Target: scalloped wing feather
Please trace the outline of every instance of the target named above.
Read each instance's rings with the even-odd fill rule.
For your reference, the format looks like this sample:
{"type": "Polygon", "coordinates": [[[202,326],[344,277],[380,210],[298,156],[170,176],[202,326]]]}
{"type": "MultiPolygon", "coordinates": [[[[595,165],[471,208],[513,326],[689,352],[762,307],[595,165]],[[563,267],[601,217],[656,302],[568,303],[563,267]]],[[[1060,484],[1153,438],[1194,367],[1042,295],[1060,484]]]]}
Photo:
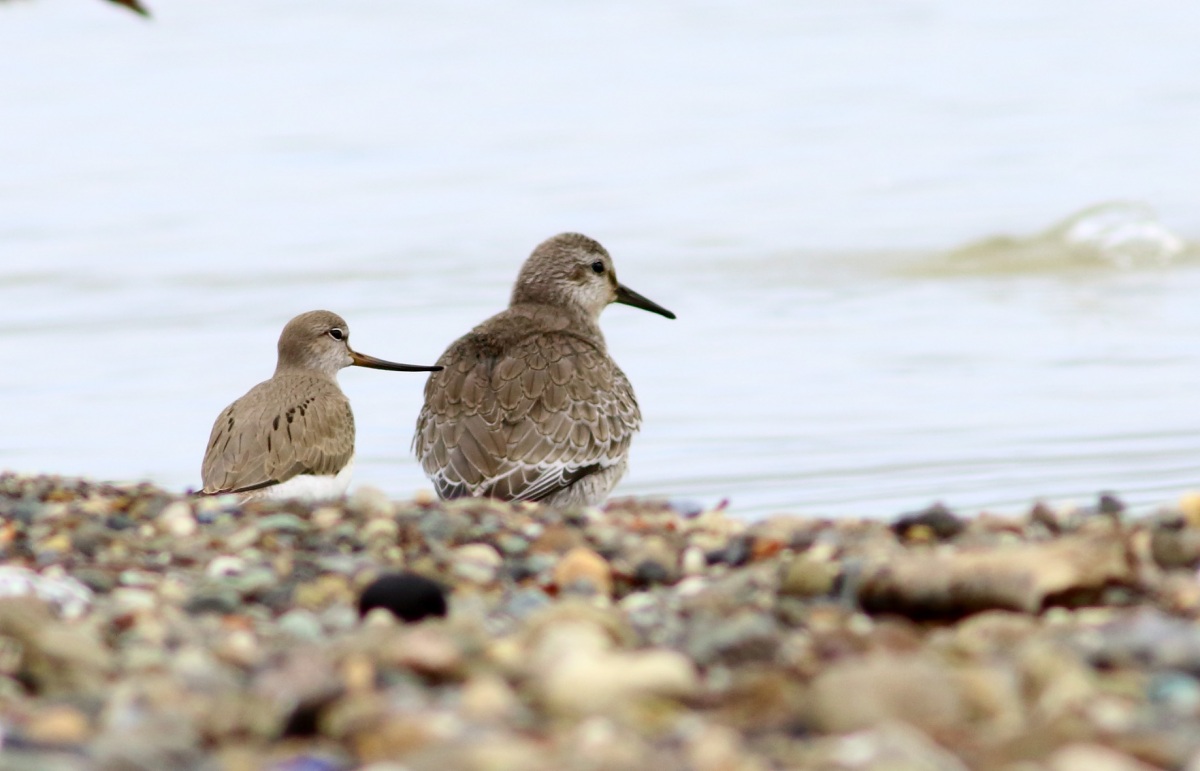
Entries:
{"type": "Polygon", "coordinates": [[[591,342],[569,333],[555,332],[529,336],[493,358],[469,356],[453,345],[439,363],[447,368],[429,378],[413,444],[418,458],[442,499],[472,495],[514,500],[541,500],[577,482],[582,476],[615,466],[624,459],[642,418],[629,380],[605,352],[591,342]]]}

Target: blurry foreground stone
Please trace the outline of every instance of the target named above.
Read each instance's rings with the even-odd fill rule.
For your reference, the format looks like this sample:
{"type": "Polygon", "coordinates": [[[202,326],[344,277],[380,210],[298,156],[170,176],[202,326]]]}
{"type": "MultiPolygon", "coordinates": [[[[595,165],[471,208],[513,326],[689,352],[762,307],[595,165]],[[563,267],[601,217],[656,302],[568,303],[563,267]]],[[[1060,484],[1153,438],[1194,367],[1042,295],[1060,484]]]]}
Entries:
{"type": "Polygon", "coordinates": [[[360,615],[366,616],[374,608],[381,608],[389,611],[398,619],[409,622],[419,621],[425,618],[445,616],[447,611],[445,589],[438,583],[421,575],[406,571],[397,573],[390,573],[380,577],[364,588],[359,598],[358,606],[360,615]]]}
{"type": "Polygon", "coordinates": [[[871,566],[861,580],[859,599],[872,612],[894,612],[917,617],[958,617],[989,609],[1006,609],[1035,613],[1048,604],[1071,602],[1095,602],[1100,592],[1108,587],[1133,583],[1133,567],[1127,558],[1125,541],[1109,533],[1091,537],[1063,536],[1051,542],[991,545],[948,552],[921,553],[918,549],[903,555],[888,555],[871,566]]]}
{"type": "Polygon", "coordinates": [[[114,486],[57,478],[0,476],[0,768],[59,769],[621,769],[759,771],[770,769],[1200,769],[1200,545],[1200,503],[1134,521],[1112,504],[1076,511],[1039,506],[1024,518],[964,517],[937,506],[890,522],[779,517],[751,524],[662,502],[615,501],[604,511],[564,512],[481,500],[392,502],[375,490],[321,505],[182,498],[148,485],[114,486]]]}

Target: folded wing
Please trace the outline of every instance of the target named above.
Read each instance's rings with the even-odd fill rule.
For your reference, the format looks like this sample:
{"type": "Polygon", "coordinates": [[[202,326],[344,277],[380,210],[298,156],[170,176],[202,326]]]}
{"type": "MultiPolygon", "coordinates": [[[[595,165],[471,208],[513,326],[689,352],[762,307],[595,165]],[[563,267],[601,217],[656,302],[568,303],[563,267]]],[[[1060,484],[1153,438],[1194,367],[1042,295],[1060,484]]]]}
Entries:
{"type": "Polygon", "coordinates": [[[335,385],[318,377],[299,374],[291,377],[273,379],[260,384],[223,411],[214,424],[202,468],[203,492],[209,494],[247,492],[279,484],[301,474],[336,475],[353,456],[354,424],[349,402],[335,385]]]}
{"type": "Polygon", "coordinates": [[[418,420],[413,448],[441,497],[484,496],[510,500],[540,501],[590,475],[621,462],[642,419],[629,380],[605,353],[586,340],[568,333],[543,333],[530,337],[495,355],[465,355],[453,348],[439,362],[446,370],[432,375],[426,387],[426,401],[418,420]]]}

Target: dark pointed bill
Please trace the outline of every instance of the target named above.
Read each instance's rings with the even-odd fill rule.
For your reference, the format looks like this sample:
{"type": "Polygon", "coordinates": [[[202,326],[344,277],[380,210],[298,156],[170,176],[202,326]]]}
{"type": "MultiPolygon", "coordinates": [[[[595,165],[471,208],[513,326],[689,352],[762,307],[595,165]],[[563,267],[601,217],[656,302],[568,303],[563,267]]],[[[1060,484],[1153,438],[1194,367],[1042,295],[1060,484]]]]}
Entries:
{"type": "Polygon", "coordinates": [[[149,11],[137,0],[112,0],[110,1],[116,4],[121,5],[145,17],[149,17],[150,15],[149,11]]]}
{"type": "Polygon", "coordinates": [[[442,371],[442,366],[434,366],[412,365],[387,361],[350,350],[350,354],[353,365],[369,368],[394,371],[418,372],[425,371],[442,371]]]}
{"type": "Polygon", "coordinates": [[[615,302],[628,305],[661,315],[669,319],[676,319],[675,314],[636,292],[623,285],[618,284],[617,292],[615,302]]]}

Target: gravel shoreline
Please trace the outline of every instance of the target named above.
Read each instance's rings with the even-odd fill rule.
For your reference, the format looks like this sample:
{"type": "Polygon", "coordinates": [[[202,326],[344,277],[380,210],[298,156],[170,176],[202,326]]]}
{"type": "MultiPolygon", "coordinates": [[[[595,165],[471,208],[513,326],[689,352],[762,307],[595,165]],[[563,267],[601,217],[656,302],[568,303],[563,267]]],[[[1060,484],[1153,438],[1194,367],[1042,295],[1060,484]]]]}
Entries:
{"type": "Polygon", "coordinates": [[[1038,505],[1026,517],[959,516],[938,507],[894,521],[781,517],[748,523],[714,512],[680,511],[662,502],[618,500],[602,511],[567,512],[487,501],[394,501],[367,487],[343,501],[316,505],[185,498],[148,485],[110,485],[72,479],[1,474],[0,493],[0,771],[213,769],[299,771],[549,770],[974,769],[1081,771],[1160,768],[1200,770],[1200,580],[1200,499],[1187,497],[1176,508],[1133,520],[1107,496],[1094,508],[1060,510],[1038,505]],[[449,614],[406,624],[381,607],[359,617],[359,596],[377,577],[402,570],[435,579],[448,589],[449,614]]]}

